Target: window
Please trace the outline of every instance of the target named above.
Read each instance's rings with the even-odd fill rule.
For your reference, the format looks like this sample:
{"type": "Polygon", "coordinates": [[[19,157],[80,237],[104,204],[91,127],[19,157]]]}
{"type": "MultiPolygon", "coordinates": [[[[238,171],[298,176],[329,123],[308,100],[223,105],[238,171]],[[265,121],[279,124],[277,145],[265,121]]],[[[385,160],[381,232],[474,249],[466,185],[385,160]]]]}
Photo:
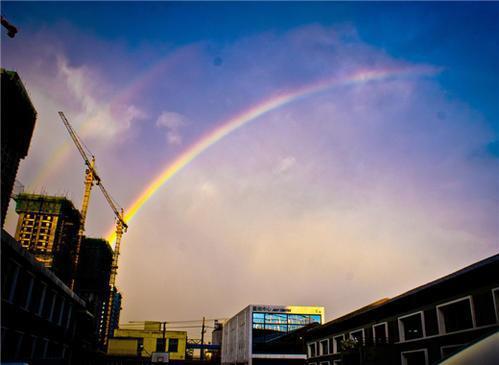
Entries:
{"type": "Polygon", "coordinates": [[[401,317],[398,320],[400,337],[400,341],[406,341],[421,338],[425,336],[424,327],[423,323],[424,323],[423,312],[418,312],[413,314],[412,314],[401,317]]]}
{"type": "Polygon", "coordinates": [[[327,339],[320,341],[320,355],[327,355],[329,352],[329,340],[327,339]]]}
{"type": "Polygon", "coordinates": [[[463,330],[475,327],[475,323],[471,301],[471,297],[467,297],[443,304],[437,306],[437,315],[439,328],[439,332],[442,334],[463,330]]]}
{"type": "Polygon", "coordinates": [[[333,342],[334,346],[333,345],[334,350],[333,353],[338,353],[342,351],[342,343],[344,339],[344,335],[339,335],[341,336],[336,336],[333,338],[333,342]]]}
{"type": "Polygon", "coordinates": [[[452,345],[442,346],[441,349],[441,355],[442,359],[450,356],[455,353],[461,349],[466,345],[462,344],[459,344],[457,345],[452,345]]]}
{"type": "Polygon", "coordinates": [[[360,329],[355,331],[350,332],[350,338],[354,340],[356,342],[362,344],[364,341],[364,329],[360,329]]]}
{"type": "Polygon", "coordinates": [[[2,267],[2,278],[1,276],[2,282],[1,293],[2,299],[9,301],[7,302],[12,302],[19,274],[20,268],[17,264],[10,260],[8,260],[2,267]]]}
{"type": "Polygon", "coordinates": [[[328,353],[331,354],[335,353],[334,352],[334,340],[335,339],[331,338],[329,340],[328,338],[329,346],[328,353]]]}
{"type": "Polygon", "coordinates": [[[314,342],[315,343],[308,344],[308,354],[310,358],[315,357],[316,357],[316,343],[314,342]]]}
{"type": "Polygon", "coordinates": [[[496,317],[496,321],[499,322],[499,288],[496,288],[492,290],[493,294],[493,298],[495,309],[496,317]]]}
{"type": "Polygon", "coordinates": [[[374,344],[381,344],[388,343],[387,323],[385,322],[383,323],[377,324],[373,326],[373,340],[374,344]]]}
{"type": "Polygon", "coordinates": [[[168,352],[178,352],[178,346],[179,340],[175,338],[172,338],[168,340],[168,352]]]}
{"type": "Polygon", "coordinates": [[[402,365],[428,365],[428,354],[426,349],[422,349],[418,350],[403,352],[401,354],[402,365]]]}
{"type": "Polygon", "coordinates": [[[166,346],[166,339],[162,338],[157,338],[156,341],[156,352],[165,352],[166,346]]]}
{"type": "Polygon", "coordinates": [[[252,317],[252,328],[256,330],[267,330],[267,335],[278,334],[278,332],[290,332],[298,329],[308,324],[315,322],[321,323],[321,315],[277,313],[271,313],[253,312],[252,317]]]}

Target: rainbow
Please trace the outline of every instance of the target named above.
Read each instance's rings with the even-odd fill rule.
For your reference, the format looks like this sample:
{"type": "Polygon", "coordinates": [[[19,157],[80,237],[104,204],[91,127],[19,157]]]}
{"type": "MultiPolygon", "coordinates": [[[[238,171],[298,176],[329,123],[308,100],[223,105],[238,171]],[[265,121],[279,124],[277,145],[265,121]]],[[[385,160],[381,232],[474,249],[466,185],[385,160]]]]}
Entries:
{"type": "MultiPolygon", "coordinates": [[[[205,135],[189,147],[171,163],[167,165],[141,193],[126,210],[125,221],[129,222],[154,194],[167,182],[186,166],[211,146],[238,129],[261,116],[267,113],[299,99],[335,87],[369,83],[369,82],[399,78],[404,76],[434,74],[436,69],[425,67],[412,67],[410,68],[396,68],[377,70],[361,70],[342,78],[326,79],[288,92],[280,92],[219,124],[216,128],[205,135]]],[[[112,228],[107,235],[108,242],[114,242],[115,238],[114,230],[112,228]]]]}

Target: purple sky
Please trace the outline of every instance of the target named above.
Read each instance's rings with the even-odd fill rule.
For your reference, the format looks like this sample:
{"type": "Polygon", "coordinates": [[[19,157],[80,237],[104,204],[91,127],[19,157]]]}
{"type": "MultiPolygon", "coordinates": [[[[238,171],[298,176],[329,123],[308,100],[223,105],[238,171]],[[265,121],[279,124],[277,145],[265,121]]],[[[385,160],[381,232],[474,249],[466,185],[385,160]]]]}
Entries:
{"type": "MultiPolygon", "coordinates": [[[[175,37],[140,38],[141,27],[123,35],[108,34],[93,23],[83,24],[71,14],[70,3],[55,16],[39,20],[36,7],[16,17],[24,5],[9,4],[11,19],[21,30],[14,40],[2,36],[2,67],[18,70],[39,114],[28,157],[22,162],[18,178],[30,191],[68,195],[79,208],[83,186],[83,164],[56,112],[62,109],[97,157],[98,169],[113,197],[125,208],[167,164],[206,133],[224,121],[280,90],[294,89],[331,76],[343,77],[357,70],[426,66],[440,70],[431,76],[417,75],[342,87],[306,97],[260,117],[214,145],[169,182],[137,213],[123,241],[118,284],[124,295],[122,320],[179,319],[230,317],[249,303],[324,305],[328,320],[383,297],[391,297],[498,252],[498,174],[496,109],[483,98],[483,105],[451,85],[471,79],[465,66],[456,67],[434,53],[418,58],[365,38],[360,25],[346,18],[328,22],[309,20],[279,28],[259,26],[252,31],[234,31],[231,37],[202,36],[175,42],[175,37]],[[54,163],[54,153],[64,144],[70,144],[60,163],[54,163]]],[[[103,236],[114,220],[99,191],[94,189],[87,222],[87,235],[103,236]]],[[[17,217],[11,206],[7,227],[13,233],[17,217]]],[[[493,96],[497,89],[474,85],[476,92],[493,96]]],[[[119,13],[109,19],[111,29],[120,22],[119,13]]],[[[449,47],[448,61],[455,56],[449,47]]]]}

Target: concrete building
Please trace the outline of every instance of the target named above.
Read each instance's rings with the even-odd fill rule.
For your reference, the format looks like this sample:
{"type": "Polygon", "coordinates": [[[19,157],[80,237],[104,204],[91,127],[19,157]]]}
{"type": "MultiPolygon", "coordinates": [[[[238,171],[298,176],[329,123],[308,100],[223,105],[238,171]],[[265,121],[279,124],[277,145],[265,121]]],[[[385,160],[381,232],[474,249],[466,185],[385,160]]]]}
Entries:
{"type": "Polygon", "coordinates": [[[119,328],[119,322],[122,306],[121,308],[122,300],[122,294],[118,291],[116,287],[112,289],[113,300],[111,314],[109,318],[110,322],[108,338],[113,336],[114,331],[119,328]]]}
{"type": "Polygon", "coordinates": [[[33,106],[24,86],[17,73],[13,71],[9,71],[1,69],[0,73],[1,79],[1,181],[1,224],[3,228],[5,219],[20,161],[27,155],[35,124],[36,118],[36,111],[33,106]]]}
{"type": "Polygon", "coordinates": [[[21,247],[7,232],[2,230],[1,241],[1,265],[2,269],[1,292],[1,362],[25,362],[33,365],[58,364],[81,364],[90,362],[94,357],[91,341],[92,334],[91,327],[93,319],[86,309],[86,303],[66,286],[62,281],[37,261],[34,257],[21,247]]]}
{"type": "Polygon", "coordinates": [[[170,361],[185,360],[185,356],[187,339],[187,332],[183,331],[177,331],[163,330],[161,322],[147,321],[146,322],[122,324],[114,332],[114,336],[109,339],[107,352],[109,356],[115,357],[144,358],[151,358],[153,352],[168,352],[170,361]]]}
{"type": "Polygon", "coordinates": [[[108,313],[108,302],[110,295],[115,295],[110,292],[110,287],[109,283],[111,272],[113,256],[113,250],[107,241],[103,239],[85,238],[82,243],[80,252],[80,256],[77,279],[75,282],[75,292],[87,302],[89,311],[94,315],[95,319],[94,333],[95,335],[96,347],[103,349],[108,336],[105,332],[107,327],[107,321],[111,321],[111,317],[108,313]]]}
{"type": "Polygon", "coordinates": [[[250,305],[223,324],[221,364],[244,364],[248,365],[279,364],[303,364],[306,358],[305,347],[298,337],[291,339],[296,332],[307,326],[323,323],[324,315],[324,308],[315,306],[285,306],[263,305],[250,305]]]}
{"type": "Polygon", "coordinates": [[[306,335],[308,365],[428,365],[438,362],[472,342],[499,330],[499,255],[495,255],[449,275],[409,291],[391,299],[383,299],[310,330],[306,335]]]}
{"type": "Polygon", "coordinates": [[[70,285],[73,276],[75,253],[80,222],[80,214],[71,201],[63,197],[58,197],[24,193],[16,196],[16,211],[19,215],[15,236],[16,240],[41,263],[47,268],[51,269],[65,284],[70,285]]]}

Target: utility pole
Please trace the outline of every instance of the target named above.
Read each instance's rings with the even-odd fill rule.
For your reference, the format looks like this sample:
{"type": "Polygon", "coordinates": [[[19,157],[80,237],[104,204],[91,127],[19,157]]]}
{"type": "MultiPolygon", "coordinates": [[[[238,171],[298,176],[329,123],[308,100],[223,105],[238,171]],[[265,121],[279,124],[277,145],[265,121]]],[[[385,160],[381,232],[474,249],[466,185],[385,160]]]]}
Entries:
{"type": "Polygon", "coordinates": [[[200,356],[200,360],[204,360],[204,349],[203,347],[204,343],[205,325],[205,317],[203,317],[202,325],[201,336],[201,343],[200,356]]]}
{"type": "Polygon", "coordinates": [[[163,352],[166,352],[166,323],[168,322],[163,321],[162,324],[162,334],[163,348],[163,352]]]}

